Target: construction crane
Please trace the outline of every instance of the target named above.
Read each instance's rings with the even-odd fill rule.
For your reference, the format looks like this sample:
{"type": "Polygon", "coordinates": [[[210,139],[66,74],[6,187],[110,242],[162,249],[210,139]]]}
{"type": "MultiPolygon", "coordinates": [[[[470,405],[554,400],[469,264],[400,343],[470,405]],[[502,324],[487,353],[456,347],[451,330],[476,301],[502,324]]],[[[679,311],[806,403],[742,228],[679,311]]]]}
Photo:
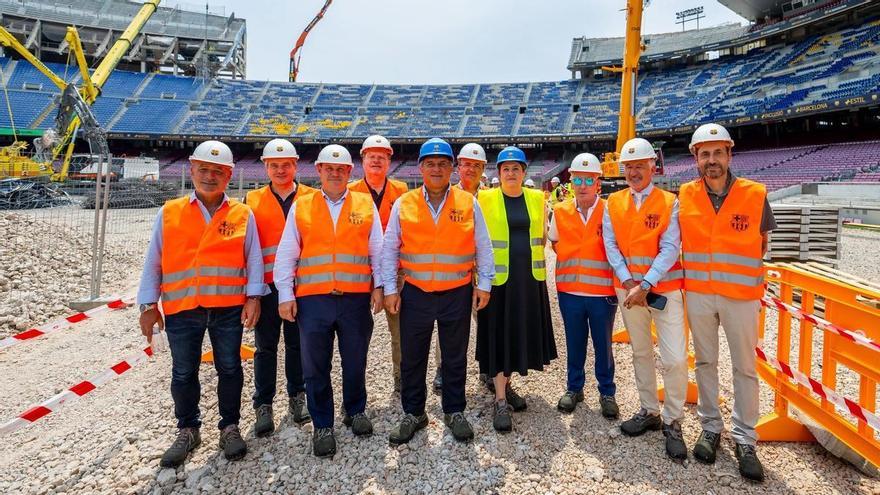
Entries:
{"type": "MultiPolygon", "coordinates": [[[[90,108],[100,94],[101,89],[146,23],[158,8],[161,0],[146,0],[141,8],[92,73],[89,70],[77,29],[72,26],[67,28],[65,40],[76,60],[83,83],[81,87],[77,88],[55,74],[30,52],[10,33],[0,25],[0,45],[13,49],[42,73],[61,90],[62,98],[54,129],[47,130],[42,137],[35,140],[37,151],[35,160],[15,154],[18,163],[10,163],[10,170],[19,176],[51,174],[52,180],[66,180],[75,143],[74,139],[81,125],[85,122],[84,133],[93,149],[97,147],[100,152],[106,152],[106,139],[90,108]],[[64,157],[60,171],[55,172],[52,165],[63,151],[64,157]]],[[[10,147],[20,151],[24,146],[17,141],[10,147]]]]}
{"type": "Polygon", "coordinates": [[[314,27],[323,17],[331,4],[333,0],[325,0],[325,3],[316,16],[312,19],[298,38],[294,47],[290,54],[289,82],[296,82],[299,70],[302,48],[309,33],[314,27]]]}

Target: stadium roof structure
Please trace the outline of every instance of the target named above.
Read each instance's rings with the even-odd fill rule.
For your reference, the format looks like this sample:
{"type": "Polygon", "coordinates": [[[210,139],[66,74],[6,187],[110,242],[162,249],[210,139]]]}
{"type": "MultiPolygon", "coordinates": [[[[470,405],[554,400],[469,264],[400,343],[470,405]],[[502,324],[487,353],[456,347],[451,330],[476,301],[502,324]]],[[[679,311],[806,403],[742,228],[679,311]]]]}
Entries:
{"type": "MultiPolygon", "coordinates": [[[[184,6],[177,4],[174,8],[160,7],[148,21],[120,64],[120,68],[180,75],[201,75],[207,77],[246,78],[246,20],[217,11],[211,12],[199,11],[197,6],[184,6]]],[[[63,40],[67,25],[77,26],[87,58],[91,62],[101,58],[139,10],[143,3],[126,0],[68,0],[63,2],[39,0],[0,0],[0,23],[42,60],[63,59],[66,47],[63,40]]]]}

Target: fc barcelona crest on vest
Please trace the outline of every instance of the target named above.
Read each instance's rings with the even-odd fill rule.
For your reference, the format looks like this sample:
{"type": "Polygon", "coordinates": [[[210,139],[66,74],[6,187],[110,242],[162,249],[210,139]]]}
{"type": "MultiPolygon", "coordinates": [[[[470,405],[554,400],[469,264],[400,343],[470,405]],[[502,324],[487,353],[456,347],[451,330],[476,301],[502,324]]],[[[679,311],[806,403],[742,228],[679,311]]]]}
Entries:
{"type": "Polygon", "coordinates": [[[742,232],[749,228],[749,216],[742,214],[734,214],[731,218],[731,226],[734,230],[742,232]]]}
{"type": "Polygon", "coordinates": [[[459,209],[454,209],[454,208],[450,210],[449,217],[452,222],[454,222],[458,223],[463,222],[464,218],[464,214],[463,210],[459,209]]]}
{"type": "Polygon", "coordinates": [[[355,212],[351,212],[349,215],[349,223],[353,225],[362,225],[365,221],[363,216],[361,213],[355,212]]]}
{"type": "Polygon", "coordinates": [[[659,214],[648,214],[645,218],[644,223],[646,228],[651,229],[655,229],[659,226],[660,222],[660,218],[659,214]]]}
{"type": "Polygon", "coordinates": [[[235,234],[236,227],[235,225],[225,220],[219,224],[218,228],[218,232],[221,236],[226,237],[230,237],[235,234]]]}

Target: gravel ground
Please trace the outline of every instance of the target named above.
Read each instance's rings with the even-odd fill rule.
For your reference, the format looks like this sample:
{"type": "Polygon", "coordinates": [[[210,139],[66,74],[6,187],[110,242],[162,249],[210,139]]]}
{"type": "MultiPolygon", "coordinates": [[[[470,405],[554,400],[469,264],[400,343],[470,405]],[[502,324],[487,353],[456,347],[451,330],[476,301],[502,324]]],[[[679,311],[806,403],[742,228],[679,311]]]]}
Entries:
{"type": "MultiPolygon", "coordinates": [[[[707,467],[691,460],[679,465],[666,459],[659,431],[634,439],[620,436],[616,421],[607,421],[599,415],[595,380],[588,378],[586,402],[572,415],[560,415],[554,407],[565,386],[565,340],[557,305],[552,306],[560,357],[543,372],[515,378],[514,385],[529,403],[528,411],[514,414],[515,432],[499,436],[491,428],[491,398],[478,384],[476,363],[470,362],[467,415],[475,429],[476,440],[466,445],[455,442],[442,423],[439,396],[428,394],[429,426],[407,446],[389,448],[386,436],[401,416],[399,400],[391,391],[390,343],[384,318],[377,318],[368,364],[368,410],[377,431],[370,439],[357,439],[337,421],[338,455],[332,460],[316,460],[310,453],[311,425],[297,427],[284,419],[273,437],[253,439],[253,412],[247,400],[253,388],[252,362],[246,363],[242,427],[251,449],[243,462],[227,463],[217,451],[215,372],[209,365],[202,368],[203,443],[182,469],[160,470],[157,461],[175,433],[170,394],[170,354],[164,353],[35,424],[0,438],[0,493],[233,493],[256,492],[295,493],[688,493],[731,494],[735,493],[880,494],[880,482],[862,475],[813,444],[761,444],[759,451],[769,478],[763,485],[748,483],[739,478],[730,438],[725,434],[717,464],[707,467]]],[[[31,405],[112,364],[144,346],[136,322],[136,309],[112,312],[78,327],[9,349],[0,354],[0,420],[7,420],[31,405]]],[[[843,235],[844,269],[874,281],[880,274],[866,253],[875,253],[880,236],[862,233],[843,235]]],[[[624,418],[639,408],[628,345],[615,345],[618,397],[624,418]]],[[[694,405],[688,405],[683,426],[687,443],[692,446],[700,432],[694,405]]],[[[729,361],[722,345],[722,395],[732,397],[729,361]]],[[[131,261],[121,279],[134,284],[140,262],[131,261]]],[[[762,409],[769,412],[773,399],[767,386],[762,386],[762,409]]],[[[338,405],[341,401],[339,372],[334,370],[334,389],[338,405]]],[[[286,397],[277,397],[276,412],[285,410],[286,397]]],[[[728,422],[732,400],[721,406],[728,422]]]]}

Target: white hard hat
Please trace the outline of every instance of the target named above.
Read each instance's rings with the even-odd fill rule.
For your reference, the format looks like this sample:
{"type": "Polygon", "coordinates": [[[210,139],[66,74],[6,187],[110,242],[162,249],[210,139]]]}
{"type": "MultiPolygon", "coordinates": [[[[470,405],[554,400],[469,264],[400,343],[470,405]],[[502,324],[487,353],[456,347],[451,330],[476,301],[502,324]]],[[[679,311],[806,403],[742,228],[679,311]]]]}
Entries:
{"type": "Polygon", "coordinates": [[[481,174],[481,178],[484,179],[488,179],[488,176],[485,172],[481,174]]]}
{"type": "Polygon", "coordinates": [[[328,163],[326,164],[343,164],[353,166],[352,158],[348,150],[343,146],[335,144],[327,145],[320,151],[314,164],[328,163]]]}
{"type": "Polygon", "coordinates": [[[551,180],[551,184],[558,184],[560,183],[560,179],[558,177],[554,176],[551,180]]]}
{"type": "Polygon", "coordinates": [[[360,154],[363,155],[366,150],[373,149],[382,149],[387,150],[389,154],[393,154],[393,150],[389,141],[384,137],[380,135],[372,135],[364,141],[360,150],[360,154]]]}
{"type": "Polygon", "coordinates": [[[277,158],[289,158],[298,159],[299,157],[293,144],[287,140],[278,138],[271,140],[264,146],[261,161],[265,162],[266,159],[277,158]]]}
{"type": "Polygon", "coordinates": [[[535,187],[535,183],[534,180],[530,179],[527,179],[524,185],[527,187],[535,187]]]}
{"type": "Polygon", "coordinates": [[[705,124],[696,129],[692,136],[692,139],[689,148],[692,154],[695,151],[696,145],[707,142],[727,142],[732,147],[734,146],[734,142],[726,128],[718,124],[710,123],[709,124],[705,124]]]}
{"type": "Polygon", "coordinates": [[[498,177],[493,177],[491,180],[491,184],[500,184],[500,181],[498,177]]]}
{"type": "Polygon", "coordinates": [[[620,156],[619,160],[622,164],[624,162],[635,161],[645,159],[656,159],[657,155],[653,147],[650,142],[642,138],[633,138],[626,142],[625,142],[620,151],[620,156]]]}
{"type": "Polygon", "coordinates": [[[225,166],[232,168],[235,166],[231,149],[224,143],[214,140],[209,140],[199,144],[195,149],[189,159],[191,161],[198,161],[225,166]]]}
{"type": "Polygon", "coordinates": [[[457,158],[460,159],[464,158],[476,160],[486,163],[487,161],[486,153],[483,147],[476,143],[466,143],[461,149],[458,154],[457,158]]]}
{"type": "Polygon", "coordinates": [[[601,163],[597,157],[590,153],[580,153],[572,161],[568,170],[570,173],[579,172],[596,173],[601,174],[602,170],[601,163]]]}

